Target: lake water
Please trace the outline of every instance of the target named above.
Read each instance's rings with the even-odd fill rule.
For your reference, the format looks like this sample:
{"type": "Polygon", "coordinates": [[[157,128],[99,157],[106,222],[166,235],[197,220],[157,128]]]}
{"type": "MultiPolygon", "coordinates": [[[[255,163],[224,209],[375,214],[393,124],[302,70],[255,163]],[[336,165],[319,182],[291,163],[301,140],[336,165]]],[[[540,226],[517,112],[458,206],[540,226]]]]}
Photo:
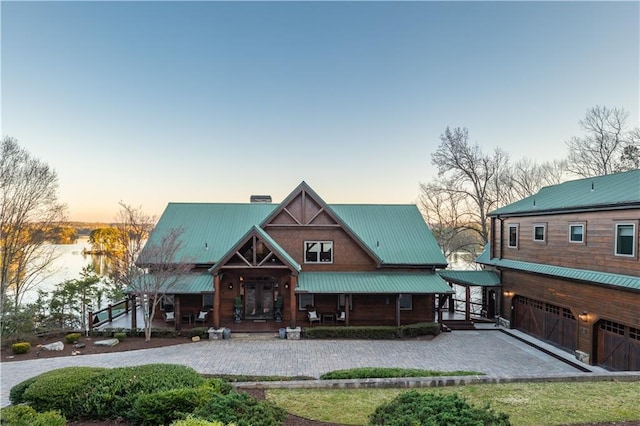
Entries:
{"type": "Polygon", "coordinates": [[[35,288],[25,293],[21,303],[33,303],[37,298],[37,291],[38,289],[48,292],[54,290],[56,285],[67,280],[75,279],[79,279],[83,268],[91,264],[99,275],[104,268],[104,257],[102,256],[85,254],[84,251],[92,249],[87,236],[78,238],[75,244],[55,245],[51,245],[57,254],[57,258],[52,262],[51,271],[48,277],[35,288]]]}

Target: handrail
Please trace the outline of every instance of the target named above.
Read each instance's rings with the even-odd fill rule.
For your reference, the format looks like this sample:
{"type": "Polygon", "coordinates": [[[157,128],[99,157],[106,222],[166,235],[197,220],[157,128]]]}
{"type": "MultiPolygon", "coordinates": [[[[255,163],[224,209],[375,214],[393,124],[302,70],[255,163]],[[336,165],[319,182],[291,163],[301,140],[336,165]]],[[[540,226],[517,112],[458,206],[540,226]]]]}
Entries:
{"type": "Polygon", "coordinates": [[[110,323],[115,319],[121,316],[128,314],[131,308],[129,298],[116,302],[113,304],[108,304],[107,307],[94,312],[89,311],[88,318],[88,329],[91,330],[95,327],[98,327],[106,323],[110,323]],[[103,313],[107,314],[105,318],[101,319],[103,313]]]}

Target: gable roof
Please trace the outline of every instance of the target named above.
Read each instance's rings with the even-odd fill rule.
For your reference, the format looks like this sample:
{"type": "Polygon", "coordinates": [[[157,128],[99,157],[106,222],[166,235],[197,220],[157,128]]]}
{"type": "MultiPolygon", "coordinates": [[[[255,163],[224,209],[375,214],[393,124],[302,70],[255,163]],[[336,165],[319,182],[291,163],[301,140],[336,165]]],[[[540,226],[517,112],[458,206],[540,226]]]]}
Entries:
{"type": "Polygon", "coordinates": [[[415,205],[327,205],[304,182],[280,204],[258,203],[169,203],[150,236],[148,243],[160,240],[161,236],[176,228],[184,229],[180,237],[184,245],[176,256],[177,261],[183,260],[199,265],[214,265],[224,258],[235,245],[255,227],[260,230],[265,241],[273,243],[273,249],[281,254],[291,266],[299,270],[300,266],[262,229],[302,190],[309,193],[327,216],[332,218],[382,266],[425,266],[446,267],[447,261],[415,205]]]}
{"type": "Polygon", "coordinates": [[[361,240],[368,248],[380,258],[383,265],[421,265],[428,264],[446,267],[447,261],[436,241],[419,211],[415,205],[384,205],[342,204],[330,206],[343,221],[361,240]]]}
{"type": "Polygon", "coordinates": [[[442,270],[437,272],[443,279],[453,283],[465,286],[479,286],[488,287],[501,286],[501,282],[499,277],[494,271],[484,270],[442,270]]]}
{"type": "Polygon", "coordinates": [[[613,209],[634,206],[640,207],[640,169],[620,173],[569,181],[560,184],[542,188],[535,194],[526,198],[490,212],[488,216],[532,215],[547,214],[557,212],[596,209],[613,209]]]}

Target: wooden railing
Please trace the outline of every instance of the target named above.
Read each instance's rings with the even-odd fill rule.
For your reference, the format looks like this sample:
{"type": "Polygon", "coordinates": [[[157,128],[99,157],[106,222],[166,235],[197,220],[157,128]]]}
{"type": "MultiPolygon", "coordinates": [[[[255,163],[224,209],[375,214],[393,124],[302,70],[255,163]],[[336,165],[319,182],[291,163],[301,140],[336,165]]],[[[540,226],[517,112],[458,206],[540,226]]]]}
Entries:
{"type": "MultiPolygon", "coordinates": [[[[131,308],[129,299],[124,299],[108,306],[95,312],[90,311],[88,316],[89,320],[88,329],[91,330],[104,324],[112,322],[114,319],[128,314],[131,308]]],[[[135,309],[134,305],[133,309],[135,309]]]]}

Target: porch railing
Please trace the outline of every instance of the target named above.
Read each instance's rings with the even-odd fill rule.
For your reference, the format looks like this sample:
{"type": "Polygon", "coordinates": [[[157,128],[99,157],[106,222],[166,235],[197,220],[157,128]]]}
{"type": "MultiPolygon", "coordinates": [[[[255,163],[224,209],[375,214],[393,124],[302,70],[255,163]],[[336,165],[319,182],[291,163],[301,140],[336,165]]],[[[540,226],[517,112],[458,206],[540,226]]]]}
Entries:
{"type": "MultiPolygon", "coordinates": [[[[91,330],[94,328],[110,322],[117,318],[128,314],[131,308],[129,299],[123,299],[123,300],[107,305],[107,307],[94,312],[89,311],[88,320],[88,329],[91,330]]],[[[133,309],[135,309],[134,305],[133,309]]]]}

